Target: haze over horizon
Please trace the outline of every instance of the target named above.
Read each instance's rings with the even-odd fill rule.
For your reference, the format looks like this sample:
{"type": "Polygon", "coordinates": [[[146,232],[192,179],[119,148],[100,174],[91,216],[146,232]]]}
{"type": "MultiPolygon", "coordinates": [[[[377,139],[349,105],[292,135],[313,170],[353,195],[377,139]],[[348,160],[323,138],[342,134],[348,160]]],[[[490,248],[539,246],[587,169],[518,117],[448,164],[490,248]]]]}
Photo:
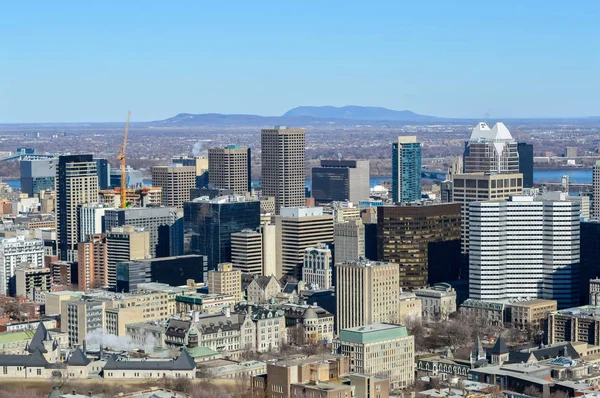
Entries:
{"type": "Polygon", "coordinates": [[[278,116],[297,106],[348,105],[378,106],[438,117],[484,119],[543,117],[583,117],[599,115],[600,28],[595,24],[600,14],[600,3],[585,0],[576,4],[535,1],[491,4],[469,1],[453,4],[441,1],[425,5],[387,1],[365,5],[361,2],[248,2],[218,3],[180,2],[175,5],[161,2],[125,3],[115,1],[75,3],[67,1],[12,3],[3,4],[0,47],[5,62],[0,63],[0,123],[83,122],[122,122],[131,108],[133,122],[167,119],[180,113],[212,113],[278,116]]]}

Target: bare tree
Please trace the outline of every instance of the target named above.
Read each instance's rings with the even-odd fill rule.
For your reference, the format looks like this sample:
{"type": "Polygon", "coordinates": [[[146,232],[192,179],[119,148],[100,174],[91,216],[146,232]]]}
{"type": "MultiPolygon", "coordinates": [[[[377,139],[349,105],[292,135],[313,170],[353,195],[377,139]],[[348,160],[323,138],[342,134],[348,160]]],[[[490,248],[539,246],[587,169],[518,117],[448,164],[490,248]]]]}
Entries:
{"type": "Polygon", "coordinates": [[[206,381],[202,382],[194,385],[190,394],[192,398],[233,398],[234,396],[227,391],[224,387],[221,387],[206,381]]]}
{"type": "Polygon", "coordinates": [[[542,396],[541,392],[538,388],[533,385],[528,385],[523,391],[524,394],[533,397],[540,397],[542,396]]]}

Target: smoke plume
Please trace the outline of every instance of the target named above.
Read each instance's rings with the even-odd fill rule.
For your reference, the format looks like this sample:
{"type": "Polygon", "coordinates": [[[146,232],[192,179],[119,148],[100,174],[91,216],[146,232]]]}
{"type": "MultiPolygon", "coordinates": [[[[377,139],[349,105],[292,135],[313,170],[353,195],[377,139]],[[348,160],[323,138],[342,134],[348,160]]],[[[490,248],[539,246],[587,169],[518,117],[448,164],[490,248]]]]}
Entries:
{"type": "Polygon", "coordinates": [[[103,347],[118,351],[131,351],[141,349],[148,353],[153,352],[156,340],[152,334],[147,334],[146,339],[146,344],[142,346],[138,343],[133,341],[131,337],[127,335],[125,336],[118,336],[108,333],[103,328],[99,328],[88,334],[85,339],[89,343],[95,343],[103,346],[103,347]]]}
{"type": "Polygon", "coordinates": [[[192,153],[194,156],[200,156],[201,154],[204,149],[204,143],[200,142],[196,142],[193,146],[192,153]]]}

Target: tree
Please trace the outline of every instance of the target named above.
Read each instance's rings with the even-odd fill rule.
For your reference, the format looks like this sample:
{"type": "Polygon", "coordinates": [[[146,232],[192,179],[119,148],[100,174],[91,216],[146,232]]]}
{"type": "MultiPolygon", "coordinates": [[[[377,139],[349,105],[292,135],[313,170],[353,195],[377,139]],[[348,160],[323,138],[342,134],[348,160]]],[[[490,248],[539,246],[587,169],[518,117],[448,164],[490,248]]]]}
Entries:
{"type": "Polygon", "coordinates": [[[233,395],[228,392],[225,388],[221,387],[206,381],[202,382],[194,385],[190,394],[192,398],[233,398],[233,395]]]}
{"type": "Polygon", "coordinates": [[[541,392],[538,388],[533,385],[528,385],[523,391],[524,394],[533,397],[540,397],[542,396],[541,392]]]}

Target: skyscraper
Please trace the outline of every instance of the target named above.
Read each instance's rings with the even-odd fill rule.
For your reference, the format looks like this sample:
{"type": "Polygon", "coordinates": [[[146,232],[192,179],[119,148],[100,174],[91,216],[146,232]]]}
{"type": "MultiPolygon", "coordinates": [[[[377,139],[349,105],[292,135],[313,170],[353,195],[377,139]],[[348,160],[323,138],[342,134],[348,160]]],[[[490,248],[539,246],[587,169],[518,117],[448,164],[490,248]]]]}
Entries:
{"type": "Polygon", "coordinates": [[[480,122],[472,131],[469,141],[465,142],[464,161],[464,173],[490,172],[503,173],[519,173],[519,155],[516,142],[505,125],[501,122],[496,123],[491,130],[486,123],[480,122]]]}
{"type": "Polygon", "coordinates": [[[377,230],[378,260],[388,262],[398,263],[400,271],[399,287],[414,289],[440,282],[457,280],[460,275],[461,255],[460,251],[461,205],[457,203],[425,205],[382,206],[377,208],[377,230]]]}
{"type": "Polygon", "coordinates": [[[365,257],[365,228],[363,222],[359,219],[352,219],[345,222],[337,223],[334,224],[335,245],[335,262],[337,263],[342,262],[355,261],[361,258],[365,257]]]}
{"type": "Polygon", "coordinates": [[[299,207],[305,205],[305,187],[306,171],[305,150],[306,146],[305,129],[297,128],[288,128],[284,126],[278,126],[272,129],[261,129],[261,184],[263,196],[271,196],[275,198],[275,210],[278,215],[281,207],[299,207]]]}
{"type": "Polygon", "coordinates": [[[590,280],[600,277],[600,220],[589,220],[580,222],[580,285],[579,289],[580,295],[580,305],[588,304],[588,300],[590,293],[590,280]]]}
{"type": "Polygon", "coordinates": [[[212,148],[208,150],[209,166],[209,183],[220,189],[230,189],[234,194],[241,195],[251,191],[251,149],[245,148],[235,145],[229,145],[224,148],[212,148]]]}
{"type": "Polygon", "coordinates": [[[234,268],[240,270],[245,273],[250,273],[256,275],[263,275],[263,246],[262,244],[263,238],[261,233],[250,229],[245,229],[241,231],[231,234],[231,261],[234,268]]]}
{"type": "Polygon", "coordinates": [[[79,242],[85,242],[89,234],[99,234],[105,231],[104,224],[104,215],[107,210],[114,210],[114,207],[107,203],[85,203],[87,204],[80,205],[78,209],[79,217],[78,223],[79,233],[79,242]]]}
{"type": "Polygon", "coordinates": [[[595,218],[600,218],[600,160],[598,160],[593,167],[593,196],[592,217],[595,218]]]}
{"type": "Polygon", "coordinates": [[[56,159],[25,159],[20,161],[20,168],[21,190],[23,193],[27,193],[29,197],[34,197],[40,192],[48,189],[53,190],[55,189],[55,178],[56,174],[55,165],[57,161],[56,159]]]}
{"type": "Polygon", "coordinates": [[[56,207],[58,250],[59,258],[64,261],[76,261],[77,253],[77,245],[79,241],[78,220],[78,206],[82,204],[97,202],[98,198],[98,183],[97,164],[91,155],[70,155],[59,157],[56,178],[56,207]]]}
{"type": "Polygon", "coordinates": [[[314,198],[317,205],[329,203],[335,201],[349,201],[355,203],[369,199],[370,177],[369,160],[324,159],[320,161],[320,167],[313,167],[311,182],[312,186],[311,195],[314,198]]]}
{"type": "Polygon", "coordinates": [[[170,206],[179,208],[183,208],[183,203],[190,200],[190,190],[196,186],[196,169],[191,166],[183,166],[179,164],[174,164],[170,166],[156,166],[152,167],[152,185],[162,187],[162,202],[163,206],[170,206]]]}
{"type": "Polygon", "coordinates": [[[109,189],[111,186],[111,168],[108,160],[103,158],[98,158],[100,159],[95,159],[98,177],[98,187],[100,190],[109,189]]]}
{"type": "Polygon", "coordinates": [[[78,244],[78,290],[83,291],[87,291],[93,288],[104,288],[108,286],[107,259],[107,252],[106,235],[102,233],[86,235],[86,239],[78,244]]]}
{"type": "Polygon", "coordinates": [[[321,243],[313,247],[306,248],[304,251],[304,262],[302,270],[302,281],[320,289],[328,289],[332,286],[333,260],[331,251],[328,245],[323,243],[321,243]]]}
{"type": "Polygon", "coordinates": [[[517,144],[517,148],[519,159],[519,173],[523,174],[523,188],[533,188],[533,144],[530,144],[521,142],[517,144]]]}
{"type": "Polygon", "coordinates": [[[486,202],[474,202],[470,204],[470,253],[469,257],[470,275],[469,298],[484,300],[495,300],[515,298],[541,298],[557,300],[559,308],[569,308],[577,305],[579,301],[580,226],[579,217],[579,203],[570,201],[537,201],[532,197],[516,196],[505,202],[492,201],[486,202]]]}
{"type": "Polygon", "coordinates": [[[393,143],[392,152],[392,198],[395,203],[404,202],[417,201],[421,199],[421,170],[422,164],[421,147],[421,143],[417,142],[416,136],[398,136],[398,143],[393,143]]]}
{"type": "Polygon", "coordinates": [[[146,259],[150,257],[150,236],[149,232],[142,229],[131,226],[126,226],[122,227],[114,227],[111,231],[106,233],[107,261],[107,274],[108,286],[112,288],[116,288],[117,282],[117,264],[134,260],[146,259]]]}

